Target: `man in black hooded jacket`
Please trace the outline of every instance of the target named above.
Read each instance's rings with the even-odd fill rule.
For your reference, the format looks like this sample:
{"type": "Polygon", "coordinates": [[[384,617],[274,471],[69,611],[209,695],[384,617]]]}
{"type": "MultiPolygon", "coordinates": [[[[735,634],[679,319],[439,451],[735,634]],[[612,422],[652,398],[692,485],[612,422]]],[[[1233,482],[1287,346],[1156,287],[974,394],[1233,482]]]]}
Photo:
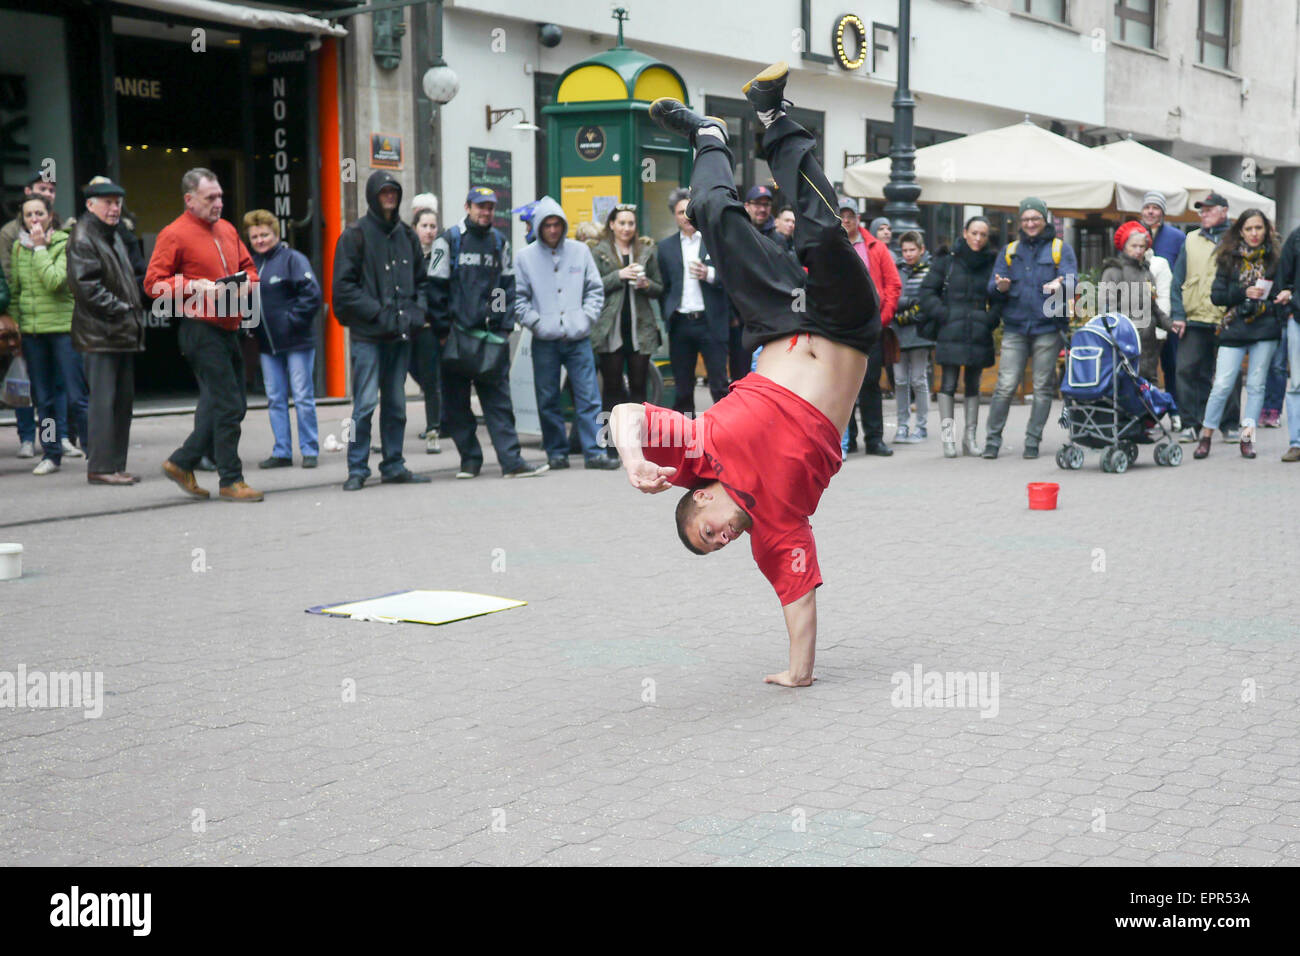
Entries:
{"type": "Polygon", "coordinates": [[[333,285],[333,309],[340,324],[349,328],[353,398],[353,419],[347,456],[348,476],[343,490],[360,490],[370,474],[371,421],[376,404],[380,405],[381,482],[387,483],[429,482],[430,477],[409,472],[404,463],[403,442],[406,419],[405,378],[408,370],[412,334],[425,323],[425,283],[422,250],[414,230],[399,217],[402,187],[390,173],[376,170],[366,183],[367,213],[345,229],[336,246],[333,285]]]}

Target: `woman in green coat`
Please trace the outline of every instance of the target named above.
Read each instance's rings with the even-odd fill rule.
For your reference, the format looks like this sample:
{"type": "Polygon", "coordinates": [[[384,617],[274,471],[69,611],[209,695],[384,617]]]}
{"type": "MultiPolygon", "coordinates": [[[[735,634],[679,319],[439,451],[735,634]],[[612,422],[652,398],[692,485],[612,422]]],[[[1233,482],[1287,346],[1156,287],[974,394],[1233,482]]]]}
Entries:
{"type": "Polygon", "coordinates": [[[72,443],[68,425],[72,425],[84,444],[86,437],[87,388],[81,359],[72,346],[70,332],[74,300],[67,283],[67,232],[56,228],[48,198],[34,194],[24,200],[21,211],[21,228],[11,258],[10,311],[22,335],[22,348],[31,381],[43,457],[32,473],[45,476],[60,469],[62,456],[82,457],[84,453],[72,443]]]}
{"type": "Polygon", "coordinates": [[[663,290],[654,240],[637,236],[636,205],[620,203],[612,209],[606,221],[606,236],[589,244],[603,283],[605,304],[591,334],[602,380],[603,406],[607,413],[618,403],[642,403],[646,401],[650,357],[660,345],[661,339],[652,302],[662,295],[663,290]]]}

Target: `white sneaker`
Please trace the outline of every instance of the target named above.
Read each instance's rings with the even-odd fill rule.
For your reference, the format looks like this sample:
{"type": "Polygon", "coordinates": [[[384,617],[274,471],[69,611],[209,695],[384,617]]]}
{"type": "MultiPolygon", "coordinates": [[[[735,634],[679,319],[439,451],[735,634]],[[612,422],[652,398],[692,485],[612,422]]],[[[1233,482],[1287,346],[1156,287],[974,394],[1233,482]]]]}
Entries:
{"type": "Polygon", "coordinates": [[[429,435],[426,439],[426,454],[440,454],[441,450],[438,437],[436,433],[429,435]]]}
{"type": "Polygon", "coordinates": [[[56,472],[60,470],[60,465],[55,463],[52,459],[45,458],[34,467],[32,474],[39,476],[44,476],[56,472]]]}
{"type": "Polygon", "coordinates": [[[82,458],[86,456],[83,451],[66,438],[62,438],[61,444],[63,455],[70,458],[82,458]]]}
{"type": "Polygon", "coordinates": [[[35,453],[34,442],[28,441],[24,441],[20,443],[16,457],[20,459],[29,459],[35,457],[35,453]]]}

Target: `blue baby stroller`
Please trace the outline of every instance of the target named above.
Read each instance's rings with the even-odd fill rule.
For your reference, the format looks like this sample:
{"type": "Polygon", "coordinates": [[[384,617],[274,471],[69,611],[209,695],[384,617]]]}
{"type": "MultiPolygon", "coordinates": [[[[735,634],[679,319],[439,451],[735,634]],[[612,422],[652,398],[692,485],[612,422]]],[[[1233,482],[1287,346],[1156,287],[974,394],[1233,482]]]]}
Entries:
{"type": "Polygon", "coordinates": [[[1182,459],[1182,449],[1165,426],[1163,419],[1178,412],[1171,396],[1140,377],[1136,369],[1141,350],[1139,336],[1128,316],[1112,312],[1094,318],[1072,335],[1061,392],[1064,400],[1060,423],[1069,433],[1069,442],[1057,452],[1056,461],[1061,469],[1080,469],[1084,462],[1084,448],[1102,449],[1101,468],[1106,473],[1124,473],[1137,460],[1139,444],[1155,444],[1154,459],[1159,466],[1178,466],[1182,459]]]}

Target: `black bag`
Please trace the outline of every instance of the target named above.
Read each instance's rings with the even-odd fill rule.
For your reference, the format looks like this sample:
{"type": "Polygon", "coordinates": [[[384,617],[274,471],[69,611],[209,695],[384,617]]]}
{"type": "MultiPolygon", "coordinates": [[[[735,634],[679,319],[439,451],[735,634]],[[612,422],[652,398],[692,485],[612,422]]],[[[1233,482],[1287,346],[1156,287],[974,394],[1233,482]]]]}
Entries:
{"type": "Polygon", "coordinates": [[[484,330],[468,330],[453,322],[451,331],[443,347],[441,362],[443,366],[465,378],[475,379],[497,377],[507,369],[509,364],[509,341],[484,330]]]}

